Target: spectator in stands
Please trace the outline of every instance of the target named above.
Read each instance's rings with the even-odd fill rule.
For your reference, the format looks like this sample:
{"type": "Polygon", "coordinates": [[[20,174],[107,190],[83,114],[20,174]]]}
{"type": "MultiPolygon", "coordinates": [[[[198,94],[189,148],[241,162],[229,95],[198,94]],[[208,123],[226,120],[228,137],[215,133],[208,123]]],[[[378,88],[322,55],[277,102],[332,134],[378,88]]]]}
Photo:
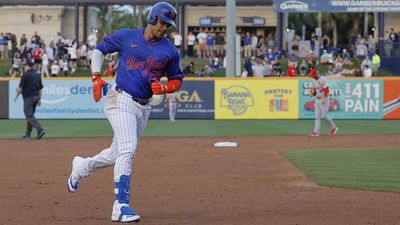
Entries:
{"type": "Polygon", "coordinates": [[[113,62],[109,62],[105,71],[104,70],[104,75],[108,76],[109,77],[114,77],[115,75],[114,64],[113,62]]]}
{"type": "Polygon", "coordinates": [[[277,58],[276,58],[272,66],[273,70],[272,69],[272,74],[276,76],[280,76],[278,77],[282,76],[282,66],[277,58]]]}
{"type": "Polygon", "coordinates": [[[199,72],[198,70],[197,76],[200,77],[204,77],[205,75],[205,70],[203,67],[199,72]]]}
{"type": "Polygon", "coordinates": [[[268,77],[271,76],[272,72],[272,66],[270,61],[266,60],[264,60],[263,63],[263,75],[264,77],[268,77]]]}
{"type": "Polygon", "coordinates": [[[246,58],[245,63],[245,65],[244,65],[247,72],[247,76],[250,77],[254,76],[253,75],[253,70],[252,68],[253,66],[251,61],[250,58],[246,58]]]}
{"type": "Polygon", "coordinates": [[[394,30],[394,28],[391,28],[390,31],[389,36],[389,40],[391,43],[393,47],[392,49],[393,49],[391,53],[391,56],[394,56],[397,52],[398,46],[399,36],[394,30]]]}
{"type": "Polygon", "coordinates": [[[172,35],[174,46],[178,49],[178,53],[181,48],[182,44],[182,39],[183,41],[182,35],[178,32],[174,32],[172,35]]]}
{"type": "Polygon", "coordinates": [[[251,56],[251,36],[249,32],[246,32],[246,35],[244,39],[244,57],[246,58],[250,58],[251,56]]]}
{"type": "Polygon", "coordinates": [[[376,42],[373,36],[374,35],[369,35],[368,42],[368,47],[369,51],[375,51],[376,47],[376,42]]]}
{"type": "Polygon", "coordinates": [[[273,36],[272,33],[269,33],[267,36],[266,40],[264,41],[266,41],[266,45],[267,49],[274,49],[275,47],[275,41],[273,36]]]}
{"type": "Polygon", "coordinates": [[[376,50],[372,58],[372,64],[371,64],[373,75],[376,75],[374,76],[378,75],[378,71],[380,66],[380,57],[377,52],[376,50]]]}
{"type": "Polygon", "coordinates": [[[255,62],[253,66],[253,73],[254,77],[263,77],[264,73],[263,75],[263,69],[264,71],[263,65],[257,60],[255,60],[255,62]]]}
{"type": "Polygon", "coordinates": [[[350,53],[345,49],[343,49],[342,52],[342,56],[341,56],[343,63],[343,65],[352,65],[353,63],[352,64],[350,53]]]}
{"type": "Polygon", "coordinates": [[[209,32],[207,35],[206,44],[206,51],[207,57],[214,57],[214,52],[213,54],[215,44],[215,40],[214,33],[209,32]]]}
{"type": "Polygon", "coordinates": [[[354,69],[354,73],[353,73],[355,77],[362,77],[363,75],[363,71],[362,73],[361,66],[359,65],[354,69]]]}
{"type": "Polygon", "coordinates": [[[194,46],[196,41],[196,37],[194,36],[192,32],[189,32],[188,36],[187,34],[187,39],[186,43],[188,48],[188,56],[191,58],[195,57],[194,56],[194,46]]]}
{"type": "Polygon", "coordinates": [[[27,44],[27,40],[26,35],[27,34],[23,33],[21,38],[20,39],[20,47],[22,50],[22,46],[26,45],[27,44]]]}
{"type": "Polygon", "coordinates": [[[369,78],[372,77],[372,72],[369,66],[370,65],[365,65],[363,73],[363,75],[365,78],[369,78]]]}
{"type": "Polygon", "coordinates": [[[370,61],[368,57],[367,57],[363,59],[361,63],[361,67],[363,72],[366,67],[365,67],[367,64],[370,69],[371,65],[371,59],[370,61]]]}
{"type": "Polygon", "coordinates": [[[60,71],[60,67],[58,62],[55,60],[51,66],[51,77],[57,77],[60,71]]]}
{"type": "Polygon", "coordinates": [[[320,57],[320,64],[327,64],[329,63],[329,59],[330,57],[328,53],[327,54],[327,50],[324,49],[322,55],[320,57]]]}
{"type": "Polygon", "coordinates": [[[308,72],[309,65],[307,64],[305,59],[303,59],[299,67],[300,69],[300,75],[302,76],[304,76],[309,73],[308,72]]]}
{"type": "Polygon", "coordinates": [[[31,38],[31,43],[38,44],[42,43],[41,42],[41,38],[38,34],[37,31],[34,31],[34,34],[31,38]]]}
{"type": "Polygon", "coordinates": [[[98,38],[97,37],[97,32],[94,30],[93,29],[87,39],[88,46],[90,49],[94,49],[97,43],[98,38]]]}
{"type": "Polygon", "coordinates": [[[46,50],[43,50],[42,58],[41,73],[41,77],[43,78],[44,76],[49,77],[49,73],[48,69],[49,65],[49,58],[47,52],[46,54],[46,50]]]}
{"type": "Polygon", "coordinates": [[[215,37],[215,45],[216,53],[217,57],[221,57],[221,58],[225,56],[224,49],[225,42],[225,38],[222,34],[218,33],[217,33],[215,37]]]}
{"type": "Polygon", "coordinates": [[[84,42],[82,42],[80,47],[79,50],[79,57],[80,65],[84,68],[82,69],[86,70],[88,66],[87,57],[87,48],[88,50],[86,43],[84,42]]]}
{"type": "Polygon", "coordinates": [[[196,37],[198,42],[198,47],[197,49],[198,53],[197,55],[201,58],[206,58],[206,48],[207,34],[201,28],[200,33],[198,33],[196,37]]]}
{"type": "Polygon", "coordinates": [[[327,50],[328,46],[329,48],[330,41],[329,36],[328,38],[327,34],[324,34],[322,38],[322,48],[326,50],[327,50]]]}
{"type": "Polygon", "coordinates": [[[315,65],[314,52],[315,51],[311,50],[307,53],[306,58],[306,62],[308,66],[309,67],[313,67],[315,65]]]}
{"type": "Polygon", "coordinates": [[[69,66],[69,64],[67,58],[65,58],[61,61],[60,59],[62,65],[63,71],[64,76],[68,76],[69,66]]]}
{"type": "Polygon", "coordinates": [[[318,38],[314,32],[311,33],[310,43],[311,51],[313,52],[315,51],[315,47],[316,43],[318,40],[318,38]]]}
{"type": "Polygon", "coordinates": [[[357,45],[356,50],[356,55],[358,60],[361,61],[365,58],[367,57],[368,51],[367,47],[366,47],[365,43],[360,43],[362,44],[357,45]]]}
{"type": "Polygon", "coordinates": [[[267,60],[273,64],[275,59],[276,58],[274,53],[272,49],[267,49],[267,52],[264,58],[264,60],[267,60]]]}
{"type": "Polygon", "coordinates": [[[21,75],[22,73],[22,60],[21,55],[19,51],[17,51],[14,55],[12,64],[11,73],[11,77],[16,77],[21,75]]]}
{"type": "Polygon", "coordinates": [[[34,64],[34,69],[37,71],[41,71],[42,59],[42,49],[38,46],[40,45],[37,45],[33,52],[34,64]]]}
{"type": "Polygon", "coordinates": [[[300,38],[297,34],[294,34],[292,41],[292,56],[294,57],[298,57],[299,50],[299,46],[300,38]]]}
{"type": "Polygon", "coordinates": [[[251,56],[255,56],[257,55],[257,51],[258,37],[257,38],[256,34],[252,33],[251,36],[251,56]]]}
{"type": "Polygon", "coordinates": [[[288,68],[287,66],[286,75],[288,77],[295,77],[296,75],[296,68],[292,62],[291,64],[289,64],[288,68]]]}
{"type": "Polygon", "coordinates": [[[189,65],[188,65],[183,69],[183,73],[186,75],[192,73],[194,74],[195,70],[194,72],[194,62],[190,62],[189,65]]]}

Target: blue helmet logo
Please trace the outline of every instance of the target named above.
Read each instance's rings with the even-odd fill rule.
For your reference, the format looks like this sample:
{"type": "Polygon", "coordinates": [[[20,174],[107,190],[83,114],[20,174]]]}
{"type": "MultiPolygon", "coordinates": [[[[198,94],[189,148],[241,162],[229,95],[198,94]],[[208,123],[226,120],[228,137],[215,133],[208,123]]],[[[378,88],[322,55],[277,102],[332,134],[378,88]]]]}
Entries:
{"type": "Polygon", "coordinates": [[[154,25],[157,23],[157,19],[160,19],[174,27],[176,27],[175,21],[177,14],[177,12],[175,8],[170,4],[166,2],[160,2],[156,4],[155,4],[151,10],[147,17],[148,23],[154,25]]]}

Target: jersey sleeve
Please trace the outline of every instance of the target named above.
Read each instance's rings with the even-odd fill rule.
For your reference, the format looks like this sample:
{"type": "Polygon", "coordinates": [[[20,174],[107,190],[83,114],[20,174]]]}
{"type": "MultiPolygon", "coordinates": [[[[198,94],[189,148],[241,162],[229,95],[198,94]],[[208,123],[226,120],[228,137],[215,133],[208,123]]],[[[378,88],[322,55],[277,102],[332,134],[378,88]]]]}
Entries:
{"type": "Polygon", "coordinates": [[[124,38],[128,32],[127,28],[122,30],[120,30],[111,35],[107,36],[104,37],[102,41],[98,44],[97,44],[96,48],[104,54],[117,52],[121,50],[123,46],[124,40],[124,38]]]}
{"type": "Polygon", "coordinates": [[[184,77],[184,75],[181,68],[181,60],[178,51],[175,51],[174,54],[171,59],[170,64],[169,62],[166,71],[168,80],[174,79],[178,79],[182,80],[184,77]]]}

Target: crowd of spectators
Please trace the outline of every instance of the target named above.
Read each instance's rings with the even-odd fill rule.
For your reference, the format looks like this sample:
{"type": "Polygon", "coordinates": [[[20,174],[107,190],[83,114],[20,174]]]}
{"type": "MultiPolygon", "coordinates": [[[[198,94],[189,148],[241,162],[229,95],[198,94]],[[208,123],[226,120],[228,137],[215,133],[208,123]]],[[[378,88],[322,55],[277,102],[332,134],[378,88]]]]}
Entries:
{"type": "MultiPolygon", "coordinates": [[[[56,36],[51,38],[48,45],[45,44],[45,41],[36,30],[29,40],[26,34],[22,34],[22,35],[17,46],[17,38],[14,34],[8,33],[0,33],[0,48],[1,58],[10,57],[12,60],[12,65],[9,71],[10,76],[15,77],[20,76],[23,72],[23,66],[26,62],[30,61],[34,63],[34,69],[41,73],[42,77],[47,77],[68,76],[75,73],[78,68],[81,68],[87,70],[90,65],[92,54],[98,40],[96,31],[91,32],[86,41],[79,43],[78,44],[75,38],[64,38],[59,31],[56,36]],[[11,49],[8,49],[8,42],[11,42],[11,49]]],[[[105,57],[110,61],[104,73],[109,76],[114,76],[116,70],[118,57],[114,55],[109,55],[105,57]]]]}
{"type": "MultiPolygon", "coordinates": [[[[377,53],[377,43],[371,35],[364,37],[359,34],[354,36],[348,49],[333,48],[329,37],[325,33],[321,38],[321,44],[318,43],[318,38],[313,32],[310,36],[310,50],[304,55],[300,55],[300,51],[305,49],[299,36],[295,33],[290,41],[290,51],[281,52],[276,45],[275,36],[272,32],[265,35],[261,33],[245,32],[236,34],[240,37],[241,53],[244,63],[242,77],[297,76],[304,76],[308,73],[310,68],[320,65],[328,65],[327,76],[335,76],[358,75],[367,76],[376,75],[380,65],[380,57],[377,53]],[[282,66],[282,58],[287,59],[287,68],[282,66]]],[[[96,32],[91,32],[86,41],[79,43],[73,38],[64,38],[59,31],[54,39],[52,36],[48,46],[36,30],[29,40],[25,33],[20,37],[19,44],[16,35],[9,33],[0,33],[0,57],[4,58],[7,54],[12,60],[12,65],[8,73],[13,77],[20,76],[23,71],[23,64],[29,60],[33,62],[37,71],[41,72],[43,77],[68,76],[75,73],[78,68],[86,69],[90,66],[91,56],[98,39],[96,32]],[[6,48],[11,45],[11,49],[6,48]]],[[[208,64],[196,71],[194,69],[194,60],[185,67],[187,73],[195,74],[200,77],[211,77],[215,71],[225,68],[226,62],[226,45],[225,34],[221,32],[211,32],[205,29],[200,29],[198,33],[188,32],[184,40],[179,32],[172,32],[169,40],[179,49],[185,47],[185,57],[192,59],[197,58],[208,59],[208,64]]],[[[400,53],[399,35],[392,29],[386,33],[384,54],[392,55],[400,53]]],[[[109,55],[105,57],[109,61],[103,74],[109,76],[114,76],[118,65],[118,55],[109,55]]]]}

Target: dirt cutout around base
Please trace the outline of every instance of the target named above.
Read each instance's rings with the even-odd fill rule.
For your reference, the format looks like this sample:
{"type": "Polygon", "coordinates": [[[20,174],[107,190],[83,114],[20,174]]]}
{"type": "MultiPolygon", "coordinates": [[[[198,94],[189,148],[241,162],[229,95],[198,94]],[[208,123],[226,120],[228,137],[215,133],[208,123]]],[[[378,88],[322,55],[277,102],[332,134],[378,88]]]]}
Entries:
{"type": "MultiPolygon", "coordinates": [[[[132,186],[132,206],[142,218],[141,224],[150,225],[270,225],[317,225],[400,224],[400,193],[391,193],[320,187],[299,171],[282,156],[281,151],[320,148],[381,147],[400,147],[400,135],[346,136],[339,136],[332,138],[323,136],[316,138],[293,136],[228,137],[172,138],[142,138],[137,150],[133,165],[132,186]],[[235,148],[214,148],[213,144],[219,141],[235,141],[240,145],[235,148]]],[[[86,139],[1,140],[0,141],[0,224],[31,225],[76,225],[113,224],[110,218],[114,196],[113,167],[99,170],[82,180],[79,192],[71,194],[67,190],[67,182],[71,169],[72,158],[76,155],[86,157],[94,155],[111,144],[111,138],[86,139]]]]}

